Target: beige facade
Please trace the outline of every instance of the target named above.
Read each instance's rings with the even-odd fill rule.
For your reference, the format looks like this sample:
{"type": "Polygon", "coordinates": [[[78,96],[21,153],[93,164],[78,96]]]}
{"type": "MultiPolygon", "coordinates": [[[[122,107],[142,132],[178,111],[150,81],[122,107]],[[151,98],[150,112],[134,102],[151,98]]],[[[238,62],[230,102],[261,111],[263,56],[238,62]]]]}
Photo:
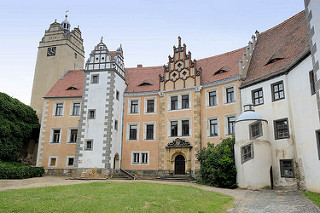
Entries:
{"type": "Polygon", "coordinates": [[[60,23],[55,22],[50,25],[49,29],[45,31],[45,34],[39,44],[33,84],[31,102],[30,106],[36,111],[40,121],[41,120],[43,105],[43,98],[56,82],[59,79],[69,70],[76,69],[82,69],[84,64],[84,53],[83,40],[81,36],[81,32],[79,28],[74,28],[71,32],[67,29],[63,29],[60,23]]]}
{"type": "Polygon", "coordinates": [[[80,109],[81,97],[77,98],[46,98],[44,102],[43,116],[40,133],[39,140],[38,156],[37,161],[37,166],[42,166],[46,169],[68,169],[73,168],[74,159],[75,155],[76,141],[78,129],[78,124],[80,116],[80,109]]]}

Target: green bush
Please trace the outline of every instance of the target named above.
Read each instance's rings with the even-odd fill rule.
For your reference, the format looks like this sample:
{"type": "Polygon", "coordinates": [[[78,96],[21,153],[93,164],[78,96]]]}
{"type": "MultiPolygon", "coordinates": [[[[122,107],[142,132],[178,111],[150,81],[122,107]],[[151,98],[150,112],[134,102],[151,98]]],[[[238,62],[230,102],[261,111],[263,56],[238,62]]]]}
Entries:
{"type": "Polygon", "coordinates": [[[35,177],[41,177],[44,173],[44,168],[42,167],[32,167],[21,163],[15,162],[0,162],[0,179],[21,179],[35,177]]]}
{"type": "Polygon", "coordinates": [[[208,147],[201,149],[197,155],[198,160],[200,163],[200,170],[201,182],[208,185],[221,187],[226,188],[237,188],[236,179],[236,170],[234,158],[234,148],[235,138],[234,137],[223,139],[221,143],[216,146],[213,144],[208,143],[208,147]]]}
{"type": "Polygon", "coordinates": [[[4,93],[0,93],[0,160],[8,162],[13,162],[18,160],[18,153],[21,149],[24,141],[25,141],[33,136],[33,134],[37,135],[37,131],[34,131],[40,128],[39,122],[35,112],[31,107],[24,104],[18,100],[11,97],[4,93]]]}

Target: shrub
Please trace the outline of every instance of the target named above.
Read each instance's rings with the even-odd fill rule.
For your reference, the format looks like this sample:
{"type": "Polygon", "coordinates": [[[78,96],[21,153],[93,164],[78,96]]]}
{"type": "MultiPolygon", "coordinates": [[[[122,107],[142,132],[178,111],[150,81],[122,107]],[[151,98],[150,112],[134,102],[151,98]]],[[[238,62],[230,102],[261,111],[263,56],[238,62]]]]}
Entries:
{"type": "Polygon", "coordinates": [[[35,177],[41,177],[44,173],[44,168],[42,167],[32,167],[21,163],[15,162],[0,162],[0,179],[21,179],[35,177]]]}
{"type": "Polygon", "coordinates": [[[235,138],[234,137],[223,139],[221,143],[216,146],[213,144],[208,143],[208,147],[201,149],[197,155],[198,160],[200,163],[200,170],[201,182],[208,185],[221,187],[226,188],[234,188],[237,186],[236,181],[236,170],[234,158],[234,148],[235,138]]]}

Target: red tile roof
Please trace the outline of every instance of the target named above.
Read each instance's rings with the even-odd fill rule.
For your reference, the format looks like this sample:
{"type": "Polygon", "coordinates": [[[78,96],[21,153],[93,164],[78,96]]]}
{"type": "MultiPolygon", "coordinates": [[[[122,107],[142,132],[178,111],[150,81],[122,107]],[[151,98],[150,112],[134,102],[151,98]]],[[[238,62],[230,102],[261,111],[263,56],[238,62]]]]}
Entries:
{"type": "Polygon", "coordinates": [[[159,74],[163,75],[164,71],[164,70],[163,66],[157,66],[153,67],[147,67],[131,68],[127,68],[125,69],[126,73],[126,79],[127,87],[125,92],[133,93],[134,92],[158,91],[160,87],[159,74]],[[149,83],[153,85],[139,86],[139,85],[143,83],[149,83]]]}
{"type": "Polygon", "coordinates": [[[239,60],[242,56],[242,52],[245,52],[245,48],[241,48],[236,50],[219,55],[207,58],[201,59],[197,61],[197,67],[202,69],[201,79],[203,84],[209,83],[236,76],[239,75],[239,60]],[[228,71],[215,75],[214,74],[220,70],[228,71]]]}
{"type": "Polygon", "coordinates": [[[242,84],[242,86],[249,85],[252,83],[268,77],[274,74],[282,71],[289,67],[293,62],[306,53],[309,49],[309,42],[307,32],[305,12],[301,10],[301,12],[292,17],[278,25],[262,33],[258,34],[257,42],[249,67],[246,80],[242,84]],[[284,58],[274,62],[266,65],[269,61],[278,58],[284,58]]]}
{"type": "Polygon", "coordinates": [[[80,70],[69,70],[63,77],[58,80],[50,90],[44,97],[44,98],[57,97],[81,97],[82,95],[83,87],[84,75],[84,71],[80,70]],[[68,88],[76,88],[74,89],[69,89],[68,91],[68,88]]]}

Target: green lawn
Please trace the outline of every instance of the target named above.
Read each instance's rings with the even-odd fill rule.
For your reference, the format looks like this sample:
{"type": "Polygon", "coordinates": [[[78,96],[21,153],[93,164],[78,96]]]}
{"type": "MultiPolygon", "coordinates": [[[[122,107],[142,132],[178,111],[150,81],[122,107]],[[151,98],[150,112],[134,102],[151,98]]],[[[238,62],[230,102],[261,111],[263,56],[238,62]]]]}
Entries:
{"type": "Polygon", "coordinates": [[[304,196],[305,195],[317,205],[320,207],[320,193],[308,192],[303,192],[304,196]]]}
{"type": "Polygon", "coordinates": [[[95,183],[71,185],[67,186],[48,187],[17,190],[6,191],[0,192],[0,212],[94,212],[226,212],[227,209],[233,206],[234,199],[229,196],[196,188],[194,187],[169,185],[149,183],[127,183],[105,182],[95,182],[95,183]]]}

